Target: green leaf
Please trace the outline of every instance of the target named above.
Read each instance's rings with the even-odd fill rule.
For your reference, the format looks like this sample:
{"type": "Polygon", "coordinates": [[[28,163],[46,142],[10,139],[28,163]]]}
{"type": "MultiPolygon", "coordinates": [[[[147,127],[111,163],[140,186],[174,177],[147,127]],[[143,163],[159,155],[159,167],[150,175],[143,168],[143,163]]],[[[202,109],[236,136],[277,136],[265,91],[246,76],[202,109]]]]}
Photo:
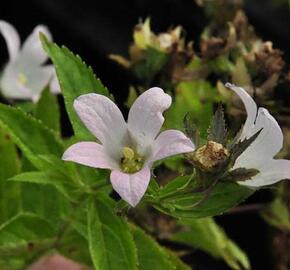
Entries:
{"type": "Polygon", "coordinates": [[[164,186],[160,188],[158,195],[159,198],[163,198],[169,196],[178,192],[185,189],[189,184],[191,182],[192,178],[191,176],[181,176],[177,177],[164,186]]]}
{"type": "Polygon", "coordinates": [[[214,115],[212,119],[210,127],[208,131],[208,140],[209,140],[222,144],[224,144],[227,136],[227,131],[225,122],[223,109],[221,105],[220,104],[214,115]]]}
{"type": "Polygon", "coordinates": [[[41,217],[51,224],[57,226],[61,221],[62,217],[68,213],[70,205],[68,201],[54,186],[50,185],[43,185],[32,183],[26,182],[21,184],[21,208],[22,212],[32,213],[37,215],[41,217]]]}
{"type": "Polygon", "coordinates": [[[0,226],[0,256],[14,256],[18,253],[28,253],[43,247],[50,245],[54,239],[56,234],[56,229],[47,222],[41,218],[36,215],[31,214],[27,213],[20,213],[12,218],[8,221],[0,226]]]}
{"type": "Polygon", "coordinates": [[[53,95],[49,90],[49,88],[46,88],[42,93],[41,97],[36,105],[35,112],[35,117],[40,120],[48,127],[53,130],[59,135],[60,135],[60,116],[59,107],[57,99],[57,96],[53,95]]]}
{"type": "Polygon", "coordinates": [[[80,140],[86,140],[95,139],[92,134],[88,131],[79,118],[74,110],[73,105],[74,100],[81,95],[89,93],[96,93],[108,96],[109,94],[107,88],[104,87],[100,80],[96,78],[91,68],[86,66],[86,65],[78,55],[75,55],[65,47],[60,48],[59,46],[47,40],[45,36],[41,33],[41,40],[44,48],[54,64],[59,81],[65,101],[65,105],[76,136],[80,140]]]}
{"type": "Polygon", "coordinates": [[[35,171],[31,172],[26,172],[16,175],[9,179],[10,181],[23,182],[38,184],[45,185],[51,185],[53,186],[66,197],[66,198],[71,199],[71,194],[73,191],[73,184],[70,180],[70,179],[61,174],[57,171],[35,171]]]}
{"type": "Polygon", "coordinates": [[[41,122],[17,108],[14,108],[0,103],[0,125],[11,137],[15,144],[21,149],[24,154],[35,167],[39,168],[43,168],[43,162],[39,157],[39,155],[44,154],[53,154],[57,156],[61,156],[63,152],[62,145],[53,132],[42,124],[41,122]]]}
{"type": "Polygon", "coordinates": [[[98,196],[94,201],[90,199],[88,206],[88,238],[90,253],[96,270],[112,270],[119,269],[117,270],[137,269],[137,257],[136,250],[131,233],[127,224],[121,217],[116,216],[113,210],[113,205],[109,199],[101,196],[98,196]]]}
{"type": "Polygon", "coordinates": [[[249,138],[244,139],[243,141],[239,141],[231,146],[229,147],[230,153],[230,164],[233,165],[238,157],[254,142],[261,132],[263,130],[261,129],[258,131],[249,138]]]}
{"type": "Polygon", "coordinates": [[[174,270],[176,269],[174,265],[170,260],[170,256],[157,242],[138,227],[132,226],[132,232],[137,249],[138,258],[139,264],[139,270],[145,270],[149,269],[160,270],[174,270]]]}
{"type": "Polygon", "coordinates": [[[171,238],[171,240],[191,246],[200,249],[216,258],[223,259],[231,268],[236,270],[245,269],[250,269],[249,261],[246,255],[232,240],[228,238],[226,234],[221,227],[218,226],[212,218],[208,218],[204,219],[199,219],[183,220],[179,221],[179,224],[185,226],[182,230],[174,234],[171,238]]]}
{"type": "Polygon", "coordinates": [[[233,183],[225,183],[219,182],[213,189],[209,197],[202,203],[199,202],[204,198],[205,194],[202,192],[184,192],[178,195],[172,195],[158,201],[158,198],[154,198],[159,202],[154,205],[154,206],[161,211],[169,215],[179,218],[197,218],[208,217],[212,216],[219,215],[232,208],[243,201],[253,193],[254,191],[246,187],[233,183]]]}
{"type": "Polygon", "coordinates": [[[7,179],[19,173],[20,169],[20,162],[18,156],[16,147],[12,141],[9,135],[5,133],[2,128],[0,131],[0,165],[1,163],[0,170],[0,224],[7,220],[13,216],[18,212],[20,205],[19,197],[20,193],[20,184],[16,183],[7,182],[7,179]]]}

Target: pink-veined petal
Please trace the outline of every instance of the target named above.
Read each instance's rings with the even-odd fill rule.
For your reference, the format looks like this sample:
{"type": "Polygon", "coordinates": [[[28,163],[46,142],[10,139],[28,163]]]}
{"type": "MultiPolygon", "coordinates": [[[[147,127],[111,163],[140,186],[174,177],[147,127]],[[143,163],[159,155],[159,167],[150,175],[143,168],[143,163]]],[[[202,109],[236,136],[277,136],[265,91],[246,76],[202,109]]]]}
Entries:
{"type": "Polygon", "coordinates": [[[236,168],[240,167],[244,167],[255,166],[261,163],[265,160],[273,158],[280,150],[283,145],[283,134],[280,127],[277,122],[271,114],[264,108],[259,108],[257,118],[254,127],[250,133],[246,134],[247,138],[253,136],[258,130],[263,129],[259,135],[256,139],[241,155],[237,160],[234,167],[236,168]]]}
{"type": "Polygon", "coordinates": [[[8,50],[9,55],[9,59],[11,62],[15,60],[17,57],[19,51],[20,45],[20,38],[18,33],[16,29],[9,23],[5,21],[1,20],[0,21],[0,32],[4,38],[6,42],[8,50]]]}
{"type": "Polygon", "coordinates": [[[171,156],[183,153],[186,153],[191,152],[195,150],[195,147],[191,140],[187,137],[181,131],[175,130],[166,130],[159,135],[154,142],[153,149],[152,148],[153,153],[151,157],[149,162],[152,161],[152,162],[171,156]]]}
{"type": "Polygon", "coordinates": [[[257,106],[255,102],[249,94],[242,88],[226,82],[225,86],[235,92],[241,99],[245,107],[247,114],[247,118],[242,131],[240,138],[242,140],[246,138],[248,133],[252,131],[253,126],[257,115],[257,106]]]}
{"type": "Polygon", "coordinates": [[[22,61],[32,63],[36,65],[40,65],[44,63],[48,58],[48,57],[42,46],[39,36],[40,32],[44,33],[46,37],[50,40],[52,40],[52,38],[50,33],[47,27],[43,25],[39,25],[34,28],[33,32],[29,35],[24,43],[20,52],[19,58],[21,62],[22,61]]]}
{"type": "Polygon", "coordinates": [[[114,102],[113,102],[108,98],[102,95],[91,93],[93,94],[86,94],[79,97],[74,101],[74,107],[78,115],[87,128],[94,134],[99,141],[103,144],[110,154],[115,160],[121,158],[121,152],[125,138],[126,140],[127,133],[127,125],[125,121],[121,112],[114,102]]]}
{"type": "Polygon", "coordinates": [[[67,161],[71,161],[88,166],[96,168],[112,169],[117,168],[117,166],[114,162],[108,155],[105,150],[103,146],[97,143],[93,142],[81,142],[72,145],[65,151],[62,157],[63,160],[67,161]]]}
{"type": "Polygon", "coordinates": [[[260,170],[259,171],[261,172],[252,178],[252,179],[241,182],[239,182],[239,184],[251,187],[258,187],[263,186],[270,185],[285,179],[290,179],[290,161],[288,160],[283,159],[277,160],[272,159],[264,162],[259,165],[259,166],[253,168],[260,170]]]}
{"type": "Polygon", "coordinates": [[[146,91],[136,99],[129,112],[128,119],[128,126],[130,134],[137,143],[138,147],[139,147],[138,151],[142,153],[152,143],[159,132],[162,125],[164,121],[163,112],[170,107],[172,101],[171,97],[167,94],[160,88],[155,87],[146,91]]]}
{"type": "Polygon", "coordinates": [[[114,189],[121,197],[124,200],[132,206],[135,207],[139,202],[145,193],[149,183],[151,175],[150,169],[147,165],[143,169],[133,174],[127,174],[116,170],[111,172],[111,176],[110,178],[112,185],[114,189]]]}

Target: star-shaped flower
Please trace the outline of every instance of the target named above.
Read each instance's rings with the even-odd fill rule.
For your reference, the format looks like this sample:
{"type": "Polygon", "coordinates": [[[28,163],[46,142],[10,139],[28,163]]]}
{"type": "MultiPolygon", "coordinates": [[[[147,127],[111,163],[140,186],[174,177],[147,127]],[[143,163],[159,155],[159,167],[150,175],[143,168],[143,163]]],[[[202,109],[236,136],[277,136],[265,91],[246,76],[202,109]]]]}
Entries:
{"type": "Polygon", "coordinates": [[[0,79],[0,86],[1,92],[6,98],[15,99],[20,99],[37,101],[39,98],[42,90],[51,82],[50,86],[52,93],[59,93],[60,88],[57,82],[54,67],[51,65],[44,65],[48,58],[41,45],[39,38],[39,33],[42,32],[51,40],[51,36],[48,30],[45,26],[41,25],[36,26],[33,31],[28,37],[20,49],[20,38],[16,29],[10,23],[0,20],[0,32],[3,36],[6,42],[9,56],[9,60],[2,73],[0,79]]]}
{"type": "Polygon", "coordinates": [[[249,138],[260,130],[261,132],[252,144],[239,156],[234,165],[233,169],[241,168],[252,169],[256,169],[260,172],[247,181],[238,182],[241,184],[252,187],[258,187],[273,184],[284,179],[290,179],[290,161],[283,159],[274,159],[275,155],[280,151],[283,145],[283,134],[279,125],[272,115],[268,111],[267,109],[260,107],[259,109],[252,98],[244,89],[231,84],[227,82],[226,86],[235,92],[241,99],[247,111],[247,118],[242,130],[239,140],[242,141],[249,138]]]}
{"type": "Polygon", "coordinates": [[[151,167],[155,161],[174,155],[193,151],[195,147],[189,138],[186,137],[181,131],[175,130],[167,130],[162,132],[158,135],[164,121],[163,112],[171,106],[171,97],[159,88],[155,87],[146,91],[136,99],[129,112],[127,124],[119,108],[108,98],[102,95],[96,94],[89,94],[83,95],[77,98],[74,103],[74,107],[78,115],[87,128],[93,133],[100,142],[83,142],[77,143],[69,147],[65,152],[63,156],[63,160],[73,161],[78,163],[97,168],[103,168],[112,170],[110,178],[114,190],[127,202],[132,206],[136,206],[143,196],[149,183],[151,176],[151,167]]]}

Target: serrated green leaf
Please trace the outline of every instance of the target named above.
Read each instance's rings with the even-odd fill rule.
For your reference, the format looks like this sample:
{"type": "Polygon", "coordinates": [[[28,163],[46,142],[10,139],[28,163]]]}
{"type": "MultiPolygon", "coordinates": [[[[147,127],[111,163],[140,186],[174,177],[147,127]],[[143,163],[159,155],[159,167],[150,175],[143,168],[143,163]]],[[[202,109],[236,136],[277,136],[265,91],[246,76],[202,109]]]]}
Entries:
{"type": "Polygon", "coordinates": [[[88,204],[88,238],[90,254],[96,270],[113,270],[117,269],[120,270],[137,269],[137,257],[135,245],[127,223],[120,217],[116,216],[113,210],[113,205],[109,198],[99,196],[94,200],[90,200],[88,204]]]}
{"type": "Polygon", "coordinates": [[[175,265],[171,262],[169,254],[152,238],[139,228],[135,226],[132,226],[132,232],[137,249],[139,265],[138,269],[141,270],[153,269],[156,270],[174,270],[176,269],[175,265]]]}
{"type": "Polygon", "coordinates": [[[62,144],[56,137],[52,131],[46,127],[39,121],[33,117],[25,113],[19,109],[15,108],[2,104],[0,104],[0,127],[4,129],[11,137],[15,144],[21,149],[23,153],[35,167],[40,169],[43,168],[43,163],[39,157],[39,155],[44,154],[53,154],[57,156],[61,156],[63,152],[62,144]]]}
{"type": "Polygon", "coordinates": [[[65,105],[76,136],[80,140],[86,140],[95,139],[92,134],[88,131],[79,118],[73,108],[73,103],[76,98],[83,94],[92,93],[96,93],[108,96],[109,94],[107,88],[104,87],[100,80],[96,78],[91,68],[86,65],[78,55],[75,55],[65,47],[60,48],[59,46],[47,40],[45,36],[42,33],[41,40],[44,48],[54,64],[60,85],[65,101],[65,105]]]}
{"type": "Polygon", "coordinates": [[[220,104],[214,115],[212,119],[210,127],[208,131],[208,140],[209,140],[222,144],[224,144],[227,136],[227,131],[225,122],[223,109],[221,105],[220,104]]]}
{"type": "Polygon", "coordinates": [[[202,203],[198,203],[203,199],[205,195],[203,192],[196,192],[186,193],[178,195],[173,195],[166,198],[154,206],[161,211],[169,215],[179,218],[197,218],[208,217],[212,216],[219,215],[232,208],[243,201],[253,193],[254,191],[246,187],[233,183],[218,183],[213,189],[209,197],[202,203]]]}
{"type": "Polygon", "coordinates": [[[57,99],[57,97],[50,92],[48,87],[42,93],[41,97],[36,105],[35,112],[34,114],[36,118],[40,120],[49,128],[53,130],[59,135],[60,135],[60,116],[59,107],[57,99]]]}
{"type": "Polygon", "coordinates": [[[233,165],[238,157],[254,142],[261,132],[263,130],[261,129],[258,131],[249,138],[244,139],[243,141],[240,141],[232,145],[232,146],[230,149],[230,164],[233,165]]]}
{"type": "Polygon", "coordinates": [[[250,269],[249,261],[246,255],[232,240],[228,238],[226,234],[221,227],[218,226],[212,218],[202,219],[180,220],[178,224],[185,226],[182,230],[174,234],[170,239],[193,247],[198,248],[208,253],[214,257],[222,259],[233,269],[237,270],[246,269],[250,269]]]}

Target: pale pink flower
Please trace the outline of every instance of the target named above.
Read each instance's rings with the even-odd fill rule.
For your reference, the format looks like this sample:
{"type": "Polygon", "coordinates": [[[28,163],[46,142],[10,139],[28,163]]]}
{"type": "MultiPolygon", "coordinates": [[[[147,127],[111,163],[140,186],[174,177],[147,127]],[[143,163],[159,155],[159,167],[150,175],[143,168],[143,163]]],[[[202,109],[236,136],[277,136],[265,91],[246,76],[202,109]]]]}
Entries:
{"type": "Polygon", "coordinates": [[[69,147],[65,152],[63,156],[64,160],[72,161],[92,167],[108,169],[112,170],[110,178],[114,190],[127,202],[132,206],[136,206],[145,193],[151,177],[151,167],[155,161],[174,155],[193,151],[195,147],[189,138],[186,137],[181,131],[175,130],[167,130],[162,132],[158,135],[164,121],[163,112],[171,106],[171,97],[159,88],[155,87],[146,91],[136,99],[129,112],[127,124],[118,107],[108,98],[102,95],[96,94],[89,94],[83,95],[77,98],[74,103],[74,107],[78,115],[87,128],[96,136],[100,143],[94,142],[83,142],[77,143],[69,147]]]}
{"type": "Polygon", "coordinates": [[[51,36],[46,26],[40,25],[36,26],[33,31],[20,48],[20,38],[18,32],[12,25],[5,21],[0,20],[0,32],[3,36],[6,42],[9,56],[9,60],[1,74],[0,85],[1,92],[6,98],[30,100],[37,101],[39,98],[42,90],[44,90],[45,86],[51,83],[50,88],[53,93],[59,93],[60,88],[56,79],[54,67],[51,65],[43,65],[49,59],[42,47],[39,37],[39,33],[42,32],[51,40],[51,36]]]}
{"type": "Polygon", "coordinates": [[[248,180],[240,182],[240,184],[252,187],[258,187],[273,184],[284,179],[290,179],[290,161],[283,159],[274,159],[275,155],[280,151],[283,145],[283,134],[279,125],[272,115],[268,111],[268,110],[262,107],[258,108],[255,102],[249,94],[244,89],[231,84],[227,82],[226,86],[235,92],[240,97],[244,104],[247,114],[247,118],[243,128],[239,140],[243,140],[250,137],[260,130],[261,132],[253,143],[239,156],[234,165],[233,169],[241,168],[252,169],[250,168],[257,169],[259,173],[248,180]]]}

